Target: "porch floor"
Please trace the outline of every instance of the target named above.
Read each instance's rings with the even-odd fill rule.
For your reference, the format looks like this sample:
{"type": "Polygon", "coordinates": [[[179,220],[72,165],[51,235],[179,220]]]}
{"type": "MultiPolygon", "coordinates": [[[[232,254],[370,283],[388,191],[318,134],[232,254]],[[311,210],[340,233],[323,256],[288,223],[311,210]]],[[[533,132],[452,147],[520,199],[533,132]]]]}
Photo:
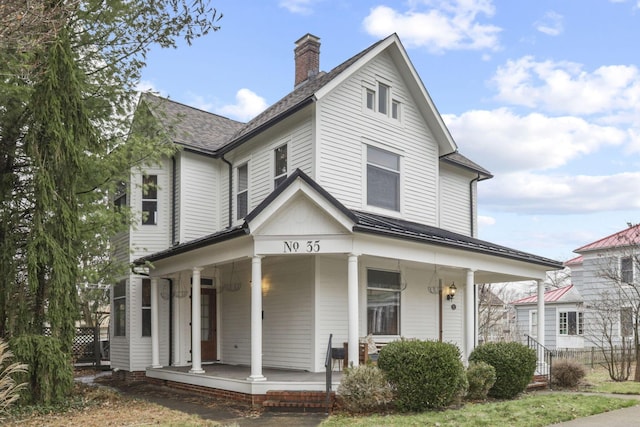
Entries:
{"type": "MultiPolygon", "coordinates": [[[[247,379],[251,374],[251,367],[243,365],[232,365],[221,363],[202,364],[204,372],[199,374],[189,373],[191,366],[173,366],[158,368],[147,368],[146,373],[148,377],[188,384],[214,388],[249,394],[266,394],[267,391],[280,390],[292,391],[301,390],[321,391],[326,390],[326,373],[264,367],[262,371],[265,380],[257,381],[247,379]]],[[[333,370],[332,375],[332,391],[336,390],[342,378],[343,371],[333,370]]]]}

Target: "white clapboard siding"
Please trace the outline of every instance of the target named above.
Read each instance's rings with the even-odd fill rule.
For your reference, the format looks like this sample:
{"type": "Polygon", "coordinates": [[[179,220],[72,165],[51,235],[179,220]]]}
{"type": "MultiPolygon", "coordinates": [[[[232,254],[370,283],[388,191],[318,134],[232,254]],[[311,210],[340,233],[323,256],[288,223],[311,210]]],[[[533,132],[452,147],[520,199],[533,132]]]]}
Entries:
{"type": "Polygon", "coordinates": [[[440,207],[439,211],[441,228],[469,236],[471,232],[470,213],[471,206],[470,199],[470,183],[473,178],[465,174],[460,173],[460,169],[447,165],[442,165],[440,172],[440,207]]]}
{"type": "Polygon", "coordinates": [[[448,301],[443,295],[442,314],[442,341],[445,342],[456,343],[462,352],[465,352],[464,345],[465,341],[464,332],[465,327],[464,322],[464,308],[465,294],[466,290],[460,285],[453,301],[448,301]],[[456,305],[456,310],[452,309],[452,305],[456,305]]]}
{"type": "Polygon", "coordinates": [[[180,242],[186,242],[210,234],[220,229],[220,221],[218,203],[220,196],[219,182],[220,170],[220,162],[207,157],[184,151],[181,155],[181,179],[180,192],[181,196],[180,229],[180,242]]]}
{"type": "Polygon", "coordinates": [[[157,175],[158,183],[158,188],[157,192],[158,202],[157,225],[142,225],[141,220],[142,198],[142,174],[138,172],[132,174],[130,206],[136,220],[131,232],[131,239],[132,259],[136,259],[144,255],[160,251],[169,247],[171,238],[171,180],[170,175],[171,167],[169,159],[164,159],[159,166],[147,168],[145,172],[149,175],[157,175]]]}
{"type": "Polygon", "coordinates": [[[223,347],[220,352],[222,360],[226,363],[235,364],[250,364],[251,357],[250,322],[250,290],[250,266],[248,262],[236,263],[232,266],[228,264],[220,269],[220,280],[221,290],[218,295],[221,300],[221,322],[223,347]]]}
{"type": "Polygon", "coordinates": [[[402,216],[406,219],[433,225],[437,224],[438,146],[417,109],[413,98],[389,56],[384,53],[349,78],[346,82],[335,89],[318,103],[318,167],[317,178],[320,184],[349,208],[362,209],[367,207],[363,180],[366,176],[364,145],[369,143],[401,155],[402,205],[402,216]],[[379,77],[392,86],[392,98],[402,101],[400,122],[365,109],[363,104],[364,84],[374,88],[379,77]]]}
{"type": "Polygon", "coordinates": [[[429,293],[427,288],[437,286],[438,280],[435,276],[433,270],[429,271],[407,268],[402,272],[402,277],[406,287],[401,296],[401,336],[408,337],[424,340],[438,340],[438,323],[439,319],[438,306],[438,294],[429,293]],[[431,283],[426,283],[427,278],[432,278],[431,283]]]}
{"type": "Polygon", "coordinates": [[[181,170],[182,172],[182,156],[176,155],[172,161],[172,174],[174,175],[172,178],[172,193],[171,197],[173,205],[171,207],[171,211],[173,223],[170,231],[172,239],[171,245],[181,242],[181,217],[182,197],[181,187],[182,177],[181,170]]]}

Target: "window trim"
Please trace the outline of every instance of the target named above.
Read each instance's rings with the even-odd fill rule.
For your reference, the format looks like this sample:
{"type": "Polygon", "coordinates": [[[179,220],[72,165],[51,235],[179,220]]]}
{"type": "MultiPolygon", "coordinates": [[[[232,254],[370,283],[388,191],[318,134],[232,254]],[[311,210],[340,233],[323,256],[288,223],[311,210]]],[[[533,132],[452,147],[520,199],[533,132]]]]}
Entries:
{"type": "Polygon", "coordinates": [[[565,309],[558,311],[558,335],[565,337],[582,336],[584,335],[584,312],[576,309],[565,309]],[[571,335],[571,329],[570,314],[575,312],[575,333],[571,335]],[[566,325],[565,324],[566,331],[565,329],[564,334],[562,330],[563,318],[564,314],[566,325]]]}
{"type": "Polygon", "coordinates": [[[122,280],[113,285],[113,337],[126,337],[127,322],[126,318],[127,306],[127,280],[122,280]],[[122,304],[122,309],[118,311],[118,309],[122,304]]]}
{"type": "Polygon", "coordinates": [[[363,164],[363,184],[364,188],[363,195],[364,204],[368,210],[375,211],[386,214],[396,215],[400,215],[403,210],[403,155],[395,150],[391,150],[387,147],[383,147],[377,144],[373,144],[368,141],[364,141],[363,155],[364,159],[363,164]],[[393,209],[388,207],[380,206],[370,203],[369,196],[369,148],[396,156],[398,168],[397,171],[389,168],[383,165],[379,165],[372,163],[372,167],[381,170],[397,174],[397,209],[393,209]]]}
{"type": "Polygon", "coordinates": [[[633,284],[635,280],[634,262],[633,257],[629,256],[625,256],[620,258],[620,278],[622,283],[627,284],[633,284]],[[628,268],[625,268],[625,263],[628,263],[628,268]]]}
{"type": "Polygon", "coordinates": [[[538,311],[536,310],[529,310],[529,335],[534,338],[537,338],[537,329],[539,320],[538,315],[538,311]],[[533,321],[534,315],[536,320],[535,325],[534,325],[533,321]]]}
{"type": "Polygon", "coordinates": [[[365,270],[366,290],[365,290],[367,298],[366,301],[366,310],[367,314],[366,321],[367,333],[377,337],[392,337],[401,336],[402,332],[401,326],[402,326],[401,318],[402,310],[402,277],[401,272],[397,270],[372,267],[367,267],[365,270]],[[387,292],[395,294],[397,299],[397,304],[396,323],[395,328],[397,329],[396,334],[383,333],[383,334],[372,332],[369,327],[370,322],[369,319],[369,291],[383,292],[387,292]],[[370,285],[369,273],[373,271],[375,272],[392,273],[397,274],[398,281],[398,285],[397,289],[393,288],[374,287],[370,285]]]}
{"type": "Polygon", "coordinates": [[[235,184],[236,192],[236,220],[242,220],[248,214],[249,198],[249,162],[245,162],[236,167],[236,186],[235,184]],[[245,188],[241,190],[240,187],[240,169],[246,169],[246,179],[245,188]],[[244,213],[245,214],[241,215],[240,202],[240,196],[245,194],[244,203],[244,213]]]}
{"type": "Polygon", "coordinates": [[[394,123],[400,123],[402,115],[401,112],[403,103],[400,99],[394,92],[394,87],[390,81],[379,76],[373,83],[362,81],[363,95],[363,110],[376,115],[376,117],[383,117],[394,123]]]}
{"type": "Polygon", "coordinates": [[[142,208],[141,225],[158,225],[158,174],[144,174],[142,177],[142,197],[141,202],[142,208]],[[153,215],[149,214],[145,220],[145,203],[149,206],[153,206],[154,210],[148,210],[149,212],[153,211],[153,215]],[[151,186],[154,186],[155,197],[149,197],[149,194],[145,194],[151,186]],[[145,182],[152,179],[156,182],[152,183],[145,182]]]}
{"type": "Polygon", "coordinates": [[[141,327],[141,337],[146,338],[152,336],[151,331],[151,309],[152,311],[151,302],[151,280],[147,278],[143,278],[141,282],[141,319],[140,323],[141,327]],[[148,296],[148,301],[144,301],[146,296],[148,296]],[[145,291],[149,293],[145,296],[145,291]],[[147,314],[145,317],[145,311],[147,314]]]}
{"type": "Polygon", "coordinates": [[[274,189],[278,187],[287,177],[290,169],[289,161],[289,157],[288,140],[286,143],[280,144],[273,149],[272,153],[273,163],[272,161],[273,173],[273,181],[274,189]],[[285,148],[285,156],[286,154],[285,163],[285,171],[281,173],[277,174],[277,161],[278,163],[277,154],[278,150],[283,149],[281,148],[285,148]]]}

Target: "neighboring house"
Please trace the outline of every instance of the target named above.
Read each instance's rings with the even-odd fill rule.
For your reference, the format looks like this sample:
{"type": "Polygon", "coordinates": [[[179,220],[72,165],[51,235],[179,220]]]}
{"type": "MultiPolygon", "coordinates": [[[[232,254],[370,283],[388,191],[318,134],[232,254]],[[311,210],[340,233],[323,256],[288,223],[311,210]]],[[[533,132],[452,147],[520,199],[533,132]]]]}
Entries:
{"type": "Polygon", "coordinates": [[[479,321],[478,328],[478,343],[505,341],[511,341],[513,336],[515,321],[511,306],[505,303],[493,290],[490,285],[482,284],[477,286],[478,302],[478,317],[479,321]]]}
{"type": "MultiPolygon", "coordinates": [[[[559,288],[549,290],[544,293],[544,340],[543,345],[550,350],[575,349],[584,348],[584,316],[583,299],[573,284],[559,288]]],[[[536,339],[538,338],[538,295],[534,295],[511,302],[515,309],[520,341],[526,342],[526,334],[536,339]]]]}
{"type": "Polygon", "coordinates": [[[640,305],[638,290],[638,283],[640,251],[640,225],[635,225],[574,250],[579,256],[565,262],[565,266],[570,268],[573,283],[584,299],[585,309],[585,347],[607,347],[611,345],[618,345],[623,338],[628,339],[633,338],[635,313],[640,305]]]}
{"type": "Polygon", "coordinates": [[[371,334],[379,344],[405,337],[453,342],[461,349],[465,361],[477,342],[475,284],[545,279],[546,271],[562,268],[562,263],[477,239],[477,182],[493,177],[487,170],[461,155],[396,34],[383,39],[328,72],[319,72],[319,38],[308,34],[296,42],[294,90],[245,125],[156,96],[143,95],[138,108],[149,110],[166,128],[167,137],[183,149],[142,174],[132,172],[130,183],[116,201],[139,213],[137,226],[115,239],[121,259],[135,263],[134,273],[113,286],[111,365],[123,379],[148,378],[259,397],[270,389],[324,390],[324,369],[330,335],[336,348],[348,343],[348,360],[357,366],[360,339],[371,334]],[[282,368],[321,380],[292,383],[278,380],[282,368]],[[222,366],[247,369],[235,377],[213,370],[222,366]]]}

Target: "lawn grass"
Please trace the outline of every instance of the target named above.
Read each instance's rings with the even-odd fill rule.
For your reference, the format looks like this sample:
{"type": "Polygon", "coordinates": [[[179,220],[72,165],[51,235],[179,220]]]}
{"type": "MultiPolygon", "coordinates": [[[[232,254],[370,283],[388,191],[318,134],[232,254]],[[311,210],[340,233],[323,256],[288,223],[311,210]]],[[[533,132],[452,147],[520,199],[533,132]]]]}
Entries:
{"type": "Polygon", "coordinates": [[[544,426],[639,404],[638,400],[627,400],[595,395],[586,395],[544,392],[523,395],[520,399],[485,403],[466,404],[459,409],[450,409],[442,411],[432,411],[416,414],[375,415],[361,417],[341,415],[334,415],[322,423],[322,427],[351,426],[454,426],[466,427],[495,426],[544,426]]]}
{"type": "MultiPolygon", "coordinates": [[[[581,391],[600,393],[625,394],[640,395],[640,382],[637,382],[630,380],[622,382],[618,382],[611,380],[606,369],[601,367],[597,368],[589,369],[580,388],[581,391]]],[[[631,380],[633,377],[633,371],[632,369],[631,380]]]]}

